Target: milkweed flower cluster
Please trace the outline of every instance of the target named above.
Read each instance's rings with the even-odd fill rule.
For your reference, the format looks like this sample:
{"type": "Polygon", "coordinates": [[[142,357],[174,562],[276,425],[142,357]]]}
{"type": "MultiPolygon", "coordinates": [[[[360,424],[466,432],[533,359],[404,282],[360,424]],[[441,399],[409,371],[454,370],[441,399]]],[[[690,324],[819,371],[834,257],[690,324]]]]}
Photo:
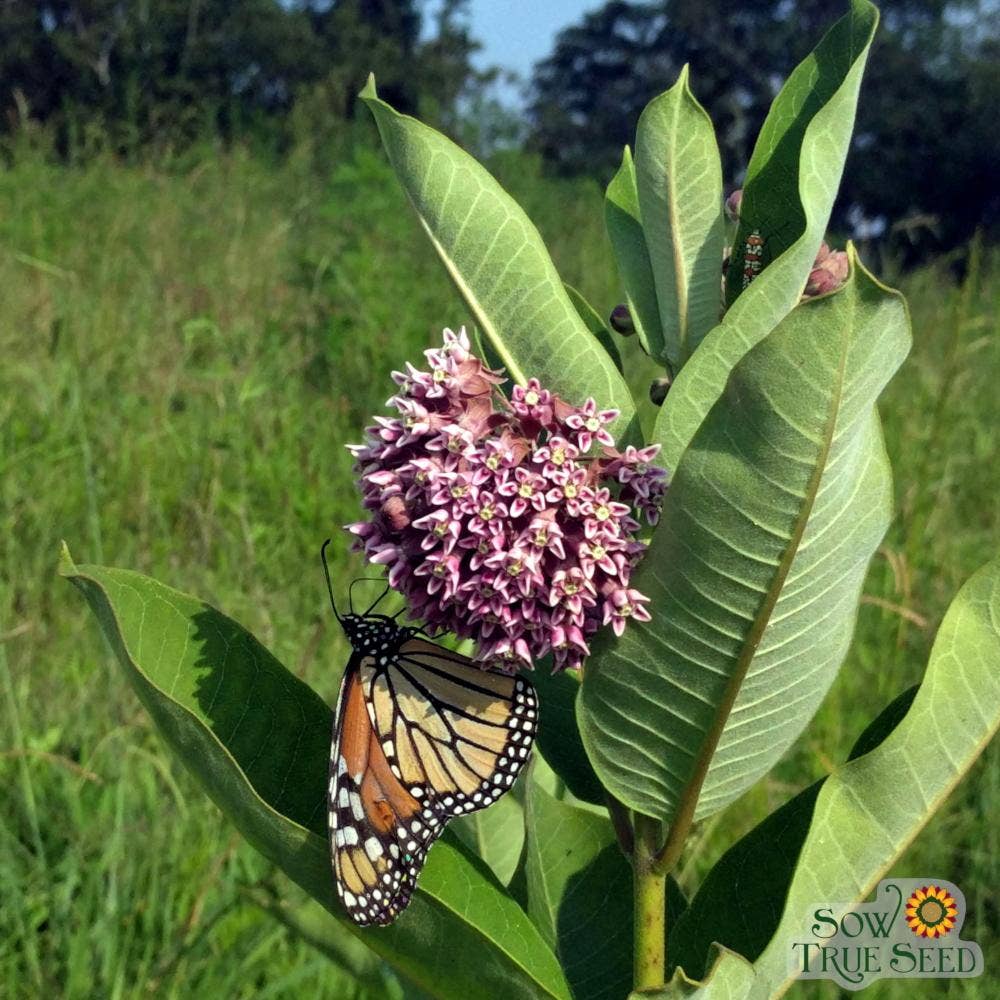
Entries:
{"type": "Polygon", "coordinates": [[[346,526],[370,562],[387,566],[389,583],[406,597],[412,618],[423,620],[429,633],[448,631],[476,641],[478,661],[512,670],[552,653],[556,670],[579,666],[589,652],[588,638],[608,623],[620,636],[629,618],[648,621],[647,598],[629,585],[631,572],[643,551],[637,515],[656,523],[666,483],[666,473],[651,463],[659,447],[616,449],[609,427],[618,411],[599,409],[592,398],[574,407],[533,380],[513,388],[509,401],[495,388],[506,380],[472,355],[466,332],[444,331],[444,348],[425,352],[430,369],[392,373],[399,390],[388,402],[399,415],[375,418],[363,445],[351,446],[369,519],[346,526]]]}

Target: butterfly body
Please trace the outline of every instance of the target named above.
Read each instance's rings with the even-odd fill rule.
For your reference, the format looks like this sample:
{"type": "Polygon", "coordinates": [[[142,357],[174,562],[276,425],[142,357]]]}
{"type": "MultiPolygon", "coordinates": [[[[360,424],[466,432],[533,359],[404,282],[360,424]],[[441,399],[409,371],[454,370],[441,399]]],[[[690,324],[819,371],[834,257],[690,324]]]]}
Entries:
{"type": "Polygon", "coordinates": [[[408,904],[427,851],[450,818],[485,808],[510,788],[528,757],[537,725],[537,705],[533,687],[525,679],[481,668],[471,660],[420,637],[420,630],[400,625],[385,615],[338,615],[353,649],[343,678],[335,716],[328,791],[329,831],[338,893],[351,918],[361,925],[391,923],[408,904]]]}

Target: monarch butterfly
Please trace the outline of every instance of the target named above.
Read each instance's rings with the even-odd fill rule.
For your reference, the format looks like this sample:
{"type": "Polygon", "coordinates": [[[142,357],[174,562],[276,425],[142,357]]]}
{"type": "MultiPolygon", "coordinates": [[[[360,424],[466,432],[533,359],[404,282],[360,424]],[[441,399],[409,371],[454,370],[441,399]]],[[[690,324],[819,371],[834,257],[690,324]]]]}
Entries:
{"type": "Polygon", "coordinates": [[[335,602],[325,552],[329,539],[322,547],[321,556],[333,610],[353,649],[345,670],[335,712],[328,787],[328,825],[337,892],[350,917],[360,925],[389,925],[407,906],[428,849],[451,818],[484,808],[510,789],[528,757],[537,727],[537,701],[533,686],[522,678],[480,668],[470,659],[422,638],[420,629],[398,625],[393,617],[372,612],[381,597],[362,614],[340,615],[335,602]]]}

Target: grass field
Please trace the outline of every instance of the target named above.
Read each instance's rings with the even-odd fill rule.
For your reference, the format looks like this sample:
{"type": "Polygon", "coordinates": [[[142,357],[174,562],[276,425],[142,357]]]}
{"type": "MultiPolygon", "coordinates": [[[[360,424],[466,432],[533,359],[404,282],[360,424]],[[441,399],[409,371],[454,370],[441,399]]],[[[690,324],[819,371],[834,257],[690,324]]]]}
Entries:
{"type": "MultiPolygon", "coordinates": [[[[328,612],[316,553],[321,540],[353,516],[357,502],[345,449],[389,394],[388,373],[466,317],[380,157],[361,147],[321,182],[305,157],[272,167],[239,152],[159,169],[97,161],[76,168],[56,167],[24,153],[0,178],[0,884],[0,997],[398,997],[401,984],[365,952],[326,937],[323,921],[239,838],[164,749],[104,645],[82,599],[55,574],[60,538],[77,559],[135,568],[211,601],[248,626],[291,668],[332,699],[345,649],[328,612]]],[[[772,775],[714,823],[683,875],[692,881],[736,835],[840,760],[875,711],[920,677],[938,621],[962,580],[997,551],[1000,540],[1000,393],[1000,261],[987,257],[962,288],[941,267],[905,276],[914,325],[914,352],[885,395],[882,413],[896,476],[898,515],[870,572],[853,651],[813,725],[772,775]]],[[[900,875],[941,875],[963,886],[971,908],[964,936],[979,941],[997,966],[1000,756],[990,751],[894,869],[900,875]]],[[[616,302],[615,278],[602,233],[600,191],[592,184],[545,181],[523,160],[498,167],[545,235],[562,274],[604,311],[616,302]]],[[[973,998],[994,996],[995,975],[986,980],[934,984],[934,992],[973,998]]],[[[879,983],[873,997],[912,997],[913,985],[879,983]]],[[[358,572],[341,536],[338,571],[358,572]]],[[[799,986],[793,995],[835,995],[835,991],[799,986]]]]}

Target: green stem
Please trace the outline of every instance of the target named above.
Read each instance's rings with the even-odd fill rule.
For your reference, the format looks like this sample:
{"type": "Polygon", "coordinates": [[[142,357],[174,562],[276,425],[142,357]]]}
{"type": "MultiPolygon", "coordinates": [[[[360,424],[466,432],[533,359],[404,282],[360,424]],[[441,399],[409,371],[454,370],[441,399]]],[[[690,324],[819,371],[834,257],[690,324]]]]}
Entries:
{"type": "Polygon", "coordinates": [[[638,992],[660,989],[664,987],[666,948],[666,877],[655,871],[654,862],[658,849],[662,829],[658,820],[636,813],[634,817],[634,832],[635,836],[633,857],[634,899],[634,989],[638,992]]]}

